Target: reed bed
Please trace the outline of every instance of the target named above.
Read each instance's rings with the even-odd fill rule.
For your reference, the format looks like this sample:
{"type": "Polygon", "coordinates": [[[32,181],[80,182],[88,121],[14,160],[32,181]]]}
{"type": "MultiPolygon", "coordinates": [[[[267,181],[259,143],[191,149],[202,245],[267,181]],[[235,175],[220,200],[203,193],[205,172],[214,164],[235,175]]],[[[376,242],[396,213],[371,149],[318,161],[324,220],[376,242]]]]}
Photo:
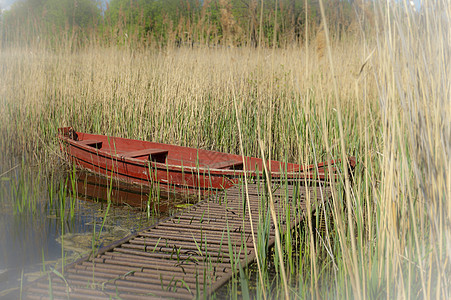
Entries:
{"type": "MultiPolygon", "coordinates": [[[[0,49],[1,84],[0,89],[0,111],[3,121],[0,130],[3,146],[18,154],[24,152],[33,153],[34,159],[53,165],[58,154],[56,138],[57,128],[70,125],[78,130],[214,150],[308,164],[349,155],[356,156],[358,164],[351,182],[344,179],[332,187],[333,203],[322,208],[323,214],[307,212],[307,221],[282,237],[282,258],[276,250],[270,257],[264,247],[259,247],[263,280],[256,279],[257,295],[284,296],[287,282],[289,297],[388,298],[449,298],[451,294],[451,210],[450,139],[451,135],[450,52],[451,37],[449,32],[450,8],[446,1],[425,1],[420,13],[403,4],[375,4],[375,31],[369,36],[362,32],[337,39],[330,38],[326,29],[322,41],[280,48],[189,47],[157,49],[135,49],[126,45],[108,47],[92,44],[74,51],[69,40],[56,50],[37,45],[26,47],[4,47],[0,49]],[[316,229],[320,221],[330,225],[324,233],[316,229]],[[281,274],[280,262],[284,262],[287,280],[281,274]],[[269,274],[272,267],[277,276],[269,274]]],[[[241,269],[235,282],[241,282],[242,291],[249,292],[246,277],[241,269]]],[[[259,236],[264,236],[263,227],[255,230],[259,236]]],[[[258,238],[257,246],[265,241],[258,238]]]]}
{"type": "MultiPolygon", "coordinates": [[[[23,49],[9,49],[2,51],[2,64],[6,69],[4,73],[5,86],[3,112],[9,118],[22,121],[13,129],[28,137],[18,147],[41,147],[55,140],[56,128],[62,124],[70,124],[79,130],[109,134],[212,149],[235,153],[239,151],[235,110],[233,96],[237,101],[239,114],[243,119],[244,148],[248,154],[259,155],[257,130],[282,147],[271,147],[273,156],[280,158],[286,154],[290,160],[297,160],[300,154],[295,135],[295,130],[305,130],[305,124],[311,120],[316,120],[310,125],[315,132],[321,125],[318,116],[325,115],[328,128],[332,128],[336,117],[332,105],[322,108],[322,101],[330,102],[332,91],[329,84],[331,77],[327,64],[322,60],[309,61],[311,71],[305,72],[306,61],[301,48],[257,51],[253,48],[237,49],[182,49],[138,52],[127,49],[106,48],[88,48],[75,53],[65,52],[56,53],[43,50],[36,52],[23,49]]],[[[347,75],[340,84],[347,87],[341,90],[341,98],[350,99],[353,93],[353,82],[348,79],[360,69],[361,60],[356,57],[346,57],[345,51],[337,51],[336,59],[347,75]]],[[[355,118],[356,112],[351,102],[347,101],[351,118],[355,118]]],[[[321,138],[314,141],[321,148],[321,138]]],[[[358,52],[358,47],[347,51],[358,52]]]]}

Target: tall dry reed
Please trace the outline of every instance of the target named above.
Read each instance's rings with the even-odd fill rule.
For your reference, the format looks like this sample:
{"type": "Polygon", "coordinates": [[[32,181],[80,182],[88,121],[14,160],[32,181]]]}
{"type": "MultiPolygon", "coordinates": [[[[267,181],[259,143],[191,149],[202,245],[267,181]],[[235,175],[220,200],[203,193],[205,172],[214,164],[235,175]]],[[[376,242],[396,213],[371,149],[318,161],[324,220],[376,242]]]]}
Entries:
{"type": "MultiPolygon", "coordinates": [[[[283,250],[291,296],[383,298],[401,298],[422,297],[447,298],[451,295],[450,268],[451,251],[450,98],[450,8],[446,1],[425,1],[419,13],[403,3],[374,4],[374,34],[358,30],[357,35],[342,36],[340,40],[327,36],[327,30],[306,45],[281,48],[195,48],[139,49],[130,46],[108,47],[93,43],[74,52],[69,40],[61,42],[59,50],[37,46],[0,49],[0,112],[3,120],[0,130],[3,144],[17,153],[28,151],[45,158],[57,157],[56,133],[57,127],[72,125],[78,130],[197,147],[260,157],[260,149],[266,149],[270,158],[307,164],[347,155],[356,155],[358,164],[349,186],[344,178],[333,187],[333,203],[322,217],[330,226],[325,234],[320,234],[311,223],[305,223],[292,233],[293,242],[283,250]]],[[[275,289],[267,291],[283,296],[283,286],[278,278],[275,289]]],[[[309,212],[308,219],[317,223],[320,217],[309,212]]],[[[367,15],[361,14],[358,21],[365,23],[367,15]]]]}

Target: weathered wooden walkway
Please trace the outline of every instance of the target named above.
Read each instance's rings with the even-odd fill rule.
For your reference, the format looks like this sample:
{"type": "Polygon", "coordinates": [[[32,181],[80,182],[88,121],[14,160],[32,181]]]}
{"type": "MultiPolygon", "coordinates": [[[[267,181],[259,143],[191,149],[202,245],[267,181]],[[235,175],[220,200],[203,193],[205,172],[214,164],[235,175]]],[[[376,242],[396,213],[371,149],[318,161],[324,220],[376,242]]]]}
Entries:
{"type": "MultiPolygon", "coordinates": [[[[235,186],[183,211],[176,215],[104,249],[94,257],[81,260],[64,268],[63,278],[54,274],[39,280],[25,289],[23,298],[36,299],[68,299],[106,299],[118,297],[122,299],[181,298],[192,298],[210,294],[230,279],[238,269],[238,264],[245,267],[255,259],[256,254],[253,247],[249,216],[245,199],[244,186],[235,186]]],[[[299,223],[303,218],[306,205],[306,194],[308,194],[313,208],[315,202],[330,199],[330,187],[304,186],[297,188],[292,185],[278,187],[274,187],[274,199],[281,229],[286,231],[288,223],[292,227],[299,223]]],[[[257,230],[262,230],[264,222],[271,222],[266,208],[261,209],[261,203],[267,203],[268,197],[261,184],[248,185],[250,203],[255,233],[257,238],[257,230]]],[[[272,222],[269,227],[269,246],[274,245],[275,237],[272,222]]]]}

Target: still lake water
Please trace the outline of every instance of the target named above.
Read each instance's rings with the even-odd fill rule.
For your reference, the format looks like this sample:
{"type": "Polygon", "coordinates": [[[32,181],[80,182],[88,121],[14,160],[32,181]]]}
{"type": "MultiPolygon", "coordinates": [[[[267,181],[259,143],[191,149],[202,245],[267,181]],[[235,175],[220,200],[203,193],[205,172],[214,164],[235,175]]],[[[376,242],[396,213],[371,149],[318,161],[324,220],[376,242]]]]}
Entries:
{"type": "Polygon", "coordinates": [[[170,215],[186,204],[187,199],[164,196],[137,186],[111,181],[99,176],[85,172],[69,170],[61,165],[53,171],[44,172],[38,167],[27,167],[23,159],[12,159],[4,160],[0,158],[0,298],[12,290],[19,290],[22,281],[25,284],[50,271],[72,262],[103,246],[107,246],[113,242],[139,230],[145,228],[170,215]],[[108,198],[112,204],[108,207],[108,198]]]}

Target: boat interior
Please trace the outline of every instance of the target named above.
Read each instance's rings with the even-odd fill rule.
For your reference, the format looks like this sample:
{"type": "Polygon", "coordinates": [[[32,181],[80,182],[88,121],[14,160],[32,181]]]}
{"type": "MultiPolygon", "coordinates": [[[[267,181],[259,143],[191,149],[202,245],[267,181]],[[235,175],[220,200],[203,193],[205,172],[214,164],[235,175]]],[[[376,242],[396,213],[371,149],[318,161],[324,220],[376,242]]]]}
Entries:
{"type": "MultiPolygon", "coordinates": [[[[61,128],[60,134],[69,138],[78,144],[94,148],[101,152],[122,157],[167,164],[188,167],[197,167],[209,169],[239,170],[243,170],[243,160],[241,155],[229,154],[214,151],[171,145],[159,143],[115,137],[76,132],[71,128],[61,128]]],[[[287,172],[296,172],[302,169],[298,164],[286,163],[271,160],[270,167],[273,172],[277,172],[280,170],[287,172]]],[[[245,157],[246,163],[248,170],[263,170],[263,164],[262,159],[249,157],[245,157]]]]}
{"type": "Polygon", "coordinates": [[[213,169],[224,169],[243,170],[243,162],[240,156],[192,148],[141,141],[130,140],[121,138],[87,134],[83,133],[77,133],[78,139],[77,144],[88,146],[109,154],[121,156],[127,158],[132,158],[147,161],[153,161],[159,163],[166,163],[176,165],[182,165],[188,167],[198,167],[213,169]]]}

